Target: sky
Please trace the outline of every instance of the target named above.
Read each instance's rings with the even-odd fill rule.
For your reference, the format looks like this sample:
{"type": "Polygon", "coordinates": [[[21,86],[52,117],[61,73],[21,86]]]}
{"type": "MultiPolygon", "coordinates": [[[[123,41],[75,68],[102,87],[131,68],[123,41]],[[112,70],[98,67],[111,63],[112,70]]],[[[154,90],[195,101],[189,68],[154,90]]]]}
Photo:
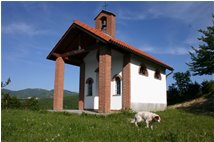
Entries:
{"type": "MultiPolygon", "coordinates": [[[[49,53],[59,40],[74,20],[79,20],[93,27],[95,26],[94,18],[104,7],[105,2],[29,2],[7,2],[1,1],[1,80],[5,81],[10,77],[12,82],[5,88],[13,90],[18,90],[28,88],[34,88],[53,89],[54,85],[55,61],[45,59],[49,53]]],[[[173,67],[175,72],[184,72],[188,70],[186,63],[191,62],[190,55],[187,53],[192,50],[191,46],[197,47],[201,44],[197,38],[201,36],[198,29],[204,29],[208,26],[212,25],[212,13],[214,13],[214,2],[127,2],[123,2],[107,2],[107,6],[106,10],[113,12],[116,16],[116,38],[117,38],[146,52],[173,67]]],[[[65,65],[65,76],[64,89],[79,92],[79,67],[69,65],[65,65]]],[[[203,82],[201,81],[214,79],[214,75],[204,75],[191,77],[192,81],[203,82]]],[[[171,74],[167,79],[168,86],[174,82],[171,74]]]]}

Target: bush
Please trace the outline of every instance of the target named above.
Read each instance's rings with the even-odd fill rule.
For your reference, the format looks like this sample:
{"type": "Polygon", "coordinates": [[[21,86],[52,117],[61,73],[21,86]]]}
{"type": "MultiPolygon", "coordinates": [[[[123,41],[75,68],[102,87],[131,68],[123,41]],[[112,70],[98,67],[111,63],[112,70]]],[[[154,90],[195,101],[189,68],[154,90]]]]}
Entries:
{"type": "Polygon", "coordinates": [[[3,97],[1,103],[1,108],[4,109],[8,109],[9,107],[9,105],[11,98],[9,94],[10,93],[2,93],[3,97]]]}
{"type": "Polygon", "coordinates": [[[12,96],[8,93],[4,93],[2,94],[3,96],[1,104],[2,109],[21,109],[25,108],[23,109],[35,110],[39,110],[39,104],[38,100],[35,99],[37,98],[32,97],[34,98],[27,99],[20,101],[19,98],[18,100],[16,96],[12,96]]]}
{"type": "Polygon", "coordinates": [[[10,102],[10,108],[17,109],[21,108],[21,102],[16,98],[18,97],[12,96],[10,102]]]}
{"type": "Polygon", "coordinates": [[[12,96],[11,97],[9,93],[3,93],[3,96],[1,104],[3,110],[4,109],[9,109],[9,108],[13,109],[17,109],[21,108],[21,102],[16,98],[18,97],[12,96]]]}
{"type": "Polygon", "coordinates": [[[32,98],[25,100],[24,104],[24,108],[26,109],[35,110],[39,110],[39,103],[37,99],[33,97],[32,98]]]}

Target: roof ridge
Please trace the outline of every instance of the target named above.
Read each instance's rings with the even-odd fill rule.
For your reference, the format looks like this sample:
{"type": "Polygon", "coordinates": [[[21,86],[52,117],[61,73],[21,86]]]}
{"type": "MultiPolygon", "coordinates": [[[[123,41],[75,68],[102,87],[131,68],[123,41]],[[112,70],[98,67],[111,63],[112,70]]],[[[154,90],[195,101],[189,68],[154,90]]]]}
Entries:
{"type": "Polygon", "coordinates": [[[141,50],[118,39],[110,36],[106,34],[100,30],[99,30],[88,25],[78,20],[74,20],[74,24],[75,24],[85,29],[93,34],[94,34],[102,39],[106,41],[123,47],[124,48],[125,48],[136,54],[138,54],[147,58],[147,59],[151,59],[149,60],[154,61],[162,65],[170,70],[173,70],[173,68],[161,61],[145,52],[141,50]]]}
{"type": "Polygon", "coordinates": [[[74,24],[78,25],[84,28],[90,32],[97,35],[106,41],[109,41],[112,37],[102,32],[102,31],[92,27],[78,20],[74,20],[74,24]]]}

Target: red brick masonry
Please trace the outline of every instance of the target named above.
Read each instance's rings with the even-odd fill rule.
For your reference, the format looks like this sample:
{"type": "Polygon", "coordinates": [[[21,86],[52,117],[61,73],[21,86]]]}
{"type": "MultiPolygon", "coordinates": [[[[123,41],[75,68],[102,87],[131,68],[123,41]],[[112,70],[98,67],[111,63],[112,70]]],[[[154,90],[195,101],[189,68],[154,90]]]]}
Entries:
{"type": "Polygon", "coordinates": [[[62,58],[63,57],[59,57],[56,59],[55,70],[55,76],[54,91],[54,100],[53,109],[56,110],[62,110],[63,108],[63,101],[64,85],[64,62],[62,58]]]}
{"type": "Polygon", "coordinates": [[[85,79],[85,63],[83,63],[85,62],[81,63],[80,68],[80,77],[79,92],[79,103],[78,101],[79,110],[84,110],[84,93],[85,79]]]}
{"type": "Polygon", "coordinates": [[[122,94],[123,92],[122,99],[122,108],[125,109],[129,109],[130,107],[130,90],[131,92],[130,88],[131,82],[130,76],[131,78],[131,66],[130,61],[131,63],[130,55],[124,55],[123,62],[122,79],[122,91],[123,89],[122,94]]]}
{"type": "Polygon", "coordinates": [[[111,49],[105,48],[107,47],[102,47],[101,49],[100,47],[99,60],[99,92],[98,90],[99,96],[99,110],[97,111],[104,113],[110,112],[110,103],[111,85],[111,59],[112,61],[111,54],[111,49]]]}
{"type": "Polygon", "coordinates": [[[106,17],[107,21],[107,27],[106,31],[110,36],[115,37],[115,15],[105,13],[101,13],[96,17],[95,21],[96,19],[95,23],[96,21],[96,29],[101,30],[101,26],[102,26],[101,22],[101,18],[104,17],[106,17]]]}

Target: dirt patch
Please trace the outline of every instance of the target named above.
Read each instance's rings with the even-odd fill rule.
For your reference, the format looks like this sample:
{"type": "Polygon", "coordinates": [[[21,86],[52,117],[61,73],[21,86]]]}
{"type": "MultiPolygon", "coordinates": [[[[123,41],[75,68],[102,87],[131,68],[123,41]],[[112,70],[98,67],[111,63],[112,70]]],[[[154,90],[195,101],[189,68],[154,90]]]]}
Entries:
{"type": "Polygon", "coordinates": [[[213,116],[214,116],[214,96],[210,97],[201,97],[187,102],[181,103],[167,107],[170,108],[181,109],[189,111],[195,113],[202,113],[207,114],[213,116]]]}

